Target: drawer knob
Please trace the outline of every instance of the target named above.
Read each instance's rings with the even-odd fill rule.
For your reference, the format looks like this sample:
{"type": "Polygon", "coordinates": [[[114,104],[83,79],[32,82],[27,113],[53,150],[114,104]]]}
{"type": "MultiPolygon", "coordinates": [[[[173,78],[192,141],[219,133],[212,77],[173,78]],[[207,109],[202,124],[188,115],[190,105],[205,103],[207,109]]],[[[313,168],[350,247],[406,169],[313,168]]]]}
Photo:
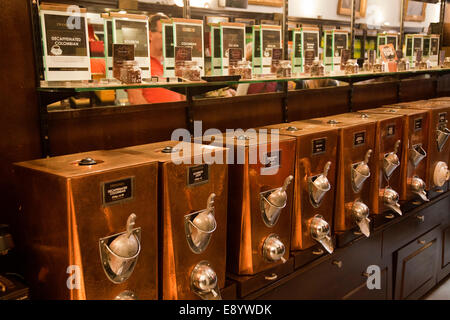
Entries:
{"type": "Polygon", "coordinates": [[[333,262],[331,262],[339,268],[342,268],[343,264],[342,261],[333,260],[333,262]]]}
{"type": "Polygon", "coordinates": [[[418,240],[418,243],[422,245],[426,244],[426,241],[424,240],[418,240]]]}
{"type": "Polygon", "coordinates": [[[418,215],[416,216],[417,218],[420,222],[424,222],[424,216],[422,215],[418,215]]]}
{"type": "Polygon", "coordinates": [[[312,254],[315,255],[320,255],[324,254],[324,251],[323,250],[319,248],[318,250],[312,251],[312,254]]]}
{"type": "Polygon", "coordinates": [[[269,276],[265,276],[265,279],[269,281],[272,281],[277,279],[278,278],[277,274],[273,273],[269,276]]]}

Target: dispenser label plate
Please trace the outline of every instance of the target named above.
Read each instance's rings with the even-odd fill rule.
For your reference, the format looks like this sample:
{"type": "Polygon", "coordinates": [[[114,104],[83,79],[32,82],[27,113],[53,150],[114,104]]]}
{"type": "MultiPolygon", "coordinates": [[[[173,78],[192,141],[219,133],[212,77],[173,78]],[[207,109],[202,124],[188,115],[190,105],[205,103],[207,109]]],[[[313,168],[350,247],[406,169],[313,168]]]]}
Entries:
{"type": "Polygon", "coordinates": [[[365,144],[366,131],[362,132],[358,132],[354,134],[354,146],[361,146],[365,144]]]}
{"type": "Polygon", "coordinates": [[[189,186],[193,186],[206,183],[209,181],[209,165],[207,164],[204,164],[196,166],[188,167],[187,172],[188,170],[188,178],[187,185],[189,186]]]}
{"type": "Polygon", "coordinates": [[[386,131],[386,137],[394,136],[396,131],[395,129],[395,125],[388,125],[386,131]]]}
{"type": "Polygon", "coordinates": [[[414,120],[414,130],[417,131],[421,130],[422,129],[422,125],[423,119],[421,118],[414,120]]]}
{"type": "Polygon", "coordinates": [[[112,205],[121,202],[125,200],[129,200],[133,198],[133,191],[134,177],[131,177],[123,179],[109,182],[102,183],[103,199],[103,205],[112,205]]]}
{"type": "Polygon", "coordinates": [[[312,141],[312,155],[316,155],[321,154],[326,152],[326,138],[320,138],[312,141]]]}
{"type": "Polygon", "coordinates": [[[439,113],[439,124],[440,126],[448,124],[447,123],[447,112],[442,112],[444,113],[439,113]]]}

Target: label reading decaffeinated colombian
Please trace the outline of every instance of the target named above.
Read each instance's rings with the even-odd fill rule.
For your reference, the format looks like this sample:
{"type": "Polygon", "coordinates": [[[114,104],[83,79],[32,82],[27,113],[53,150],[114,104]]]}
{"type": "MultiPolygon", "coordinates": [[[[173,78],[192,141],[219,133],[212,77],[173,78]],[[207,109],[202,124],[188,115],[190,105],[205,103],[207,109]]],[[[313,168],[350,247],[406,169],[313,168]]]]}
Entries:
{"type": "Polygon", "coordinates": [[[190,186],[204,183],[208,182],[209,178],[209,166],[206,164],[201,164],[203,165],[193,166],[188,168],[188,178],[187,185],[190,186]]]}
{"type": "Polygon", "coordinates": [[[313,140],[312,145],[312,154],[315,155],[320,154],[326,152],[326,138],[319,138],[321,139],[317,139],[313,140]]]}
{"type": "Polygon", "coordinates": [[[102,190],[103,188],[103,203],[106,205],[110,205],[123,200],[130,199],[133,197],[133,177],[127,178],[115,181],[103,183],[102,190]]]}
{"type": "Polygon", "coordinates": [[[422,128],[422,120],[424,119],[420,118],[415,120],[414,121],[414,127],[415,131],[421,130],[422,128]]]}
{"type": "Polygon", "coordinates": [[[354,146],[358,146],[366,144],[365,143],[365,136],[366,132],[359,132],[354,134],[354,146]]]}

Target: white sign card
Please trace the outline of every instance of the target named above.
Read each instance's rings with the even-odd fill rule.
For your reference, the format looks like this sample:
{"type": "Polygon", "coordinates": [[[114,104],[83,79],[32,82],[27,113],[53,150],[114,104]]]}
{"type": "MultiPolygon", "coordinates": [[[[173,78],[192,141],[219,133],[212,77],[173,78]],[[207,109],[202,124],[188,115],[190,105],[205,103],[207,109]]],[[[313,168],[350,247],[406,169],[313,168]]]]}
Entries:
{"type": "Polygon", "coordinates": [[[91,75],[90,58],[88,36],[86,12],[80,12],[81,10],[75,6],[68,6],[68,11],[48,10],[42,5],[40,12],[40,16],[42,31],[44,73],[45,81],[70,81],[91,80],[91,75]]]}

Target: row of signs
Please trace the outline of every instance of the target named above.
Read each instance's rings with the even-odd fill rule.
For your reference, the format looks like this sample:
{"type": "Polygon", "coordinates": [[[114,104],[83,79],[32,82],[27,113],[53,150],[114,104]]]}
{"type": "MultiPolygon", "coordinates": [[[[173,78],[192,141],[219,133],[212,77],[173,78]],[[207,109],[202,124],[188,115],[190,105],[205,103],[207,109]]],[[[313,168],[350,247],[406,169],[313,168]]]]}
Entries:
{"type": "MultiPolygon", "coordinates": [[[[91,79],[91,71],[86,10],[77,8],[71,11],[69,6],[41,5],[40,14],[43,38],[43,48],[44,72],[46,81],[87,80],[91,79]]],[[[101,15],[104,19],[105,51],[107,78],[113,78],[113,44],[134,44],[134,57],[142,71],[142,78],[151,78],[151,72],[148,17],[143,15],[123,15],[115,13],[101,15]]],[[[182,48],[189,48],[189,59],[196,62],[204,76],[204,52],[203,21],[187,19],[162,20],[163,54],[164,77],[174,77],[177,60],[186,60],[186,51],[182,48]]],[[[220,23],[211,25],[212,75],[227,75],[231,52],[233,61],[245,60],[246,46],[245,24],[237,23],[220,23]]],[[[254,74],[270,74],[273,53],[282,48],[280,26],[261,25],[253,27],[252,64],[254,74]]],[[[304,72],[304,66],[319,57],[319,30],[314,28],[293,29],[292,72],[304,72]]],[[[348,49],[348,31],[333,30],[324,32],[324,64],[332,67],[341,63],[341,51],[348,49]]],[[[406,56],[411,58],[420,47],[424,56],[437,57],[439,48],[439,38],[414,35],[406,37],[406,56]]],[[[396,50],[398,44],[397,35],[378,36],[378,46],[391,43],[396,50]]]]}

